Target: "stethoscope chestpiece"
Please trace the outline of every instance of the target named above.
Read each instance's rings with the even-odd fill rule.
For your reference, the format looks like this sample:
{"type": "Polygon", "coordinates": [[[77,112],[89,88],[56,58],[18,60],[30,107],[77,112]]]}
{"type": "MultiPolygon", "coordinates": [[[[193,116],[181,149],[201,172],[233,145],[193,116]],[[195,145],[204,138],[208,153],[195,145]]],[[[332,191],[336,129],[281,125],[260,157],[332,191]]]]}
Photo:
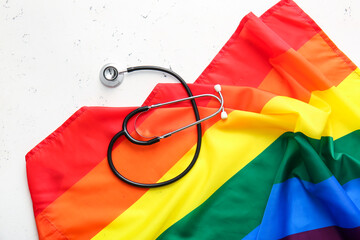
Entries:
{"type": "Polygon", "coordinates": [[[115,87],[122,83],[122,82],[124,78],[124,72],[119,72],[117,69],[116,65],[110,63],[105,65],[101,68],[99,76],[101,83],[108,87],[115,87]]]}

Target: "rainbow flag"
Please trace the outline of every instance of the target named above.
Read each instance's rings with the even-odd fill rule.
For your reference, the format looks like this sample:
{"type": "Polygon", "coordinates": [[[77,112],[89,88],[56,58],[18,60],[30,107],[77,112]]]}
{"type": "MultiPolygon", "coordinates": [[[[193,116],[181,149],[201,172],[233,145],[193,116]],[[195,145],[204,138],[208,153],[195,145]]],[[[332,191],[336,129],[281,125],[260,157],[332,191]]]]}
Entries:
{"type": "MultiPolygon", "coordinates": [[[[199,158],[193,169],[182,179],[168,186],[152,189],[135,188],[117,179],[108,166],[106,152],[110,140],[121,128],[123,119],[133,108],[82,107],[60,127],[26,155],[28,182],[40,239],[288,239],[360,239],[360,71],[334,44],[309,16],[304,13],[292,0],[282,0],[259,18],[250,13],[241,22],[237,30],[194,84],[190,85],[193,94],[214,93],[213,85],[220,83],[222,87],[228,119],[224,121],[217,117],[203,123],[203,141],[199,158]]],[[[190,128],[151,146],[137,146],[121,138],[113,151],[114,164],[128,178],[148,183],[166,180],[180,173],[191,161],[196,145],[196,129],[190,128]]],[[[194,121],[193,111],[187,102],[154,110],[138,120],[139,130],[148,135],[155,135],[194,121]]],[[[184,97],[185,93],[178,84],[158,84],[143,105],[148,105],[184,97]]],[[[217,101],[202,99],[197,101],[201,116],[207,116],[218,108],[217,101]]]]}

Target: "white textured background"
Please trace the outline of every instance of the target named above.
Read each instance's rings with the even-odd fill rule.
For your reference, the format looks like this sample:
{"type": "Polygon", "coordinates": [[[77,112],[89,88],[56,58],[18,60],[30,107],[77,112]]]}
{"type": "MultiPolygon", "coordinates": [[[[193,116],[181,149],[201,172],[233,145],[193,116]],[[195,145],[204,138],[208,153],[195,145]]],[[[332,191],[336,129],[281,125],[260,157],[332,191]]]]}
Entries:
{"type": "MultiPolygon", "coordinates": [[[[128,76],[122,85],[114,89],[108,89],[101,85],[98,78],[99,70],[105,63],[116,62],[124,68],[135,65],[150,64],[170,67],[184,77],[187,82],[193,82],[227,41],[235,30],[243,16],[252,11],[258,16],[278,1],[275,0],[225,0],[221,1],[211,0],[192,1],[158,0],[125,1],[113,0],[70,0],[0,0],[0,239],[38,239],[32,209],[32,205],[27,185],[24,156],[28,151],[59,126],[82,105],[125,106],[140,105],[157,82],[171,81],[159,75],[145,74],[128,76]]],[[[305,10],[343,51],[358,65],[360,65],[360,0],[297,0],[297,4],[305,10]]]]}

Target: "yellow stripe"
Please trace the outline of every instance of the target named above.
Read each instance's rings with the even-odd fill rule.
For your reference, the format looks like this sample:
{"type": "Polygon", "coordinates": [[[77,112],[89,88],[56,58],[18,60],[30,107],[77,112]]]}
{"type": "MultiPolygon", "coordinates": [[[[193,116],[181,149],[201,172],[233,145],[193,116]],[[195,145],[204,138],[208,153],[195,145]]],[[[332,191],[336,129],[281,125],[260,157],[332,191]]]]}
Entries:
{"type": "Polygon", "coordinates": [[[312,94],[309,104],[310,104],[317,108],[328,112],[329,116],[325,121],[325,125],[322,130],[322,136],[331,136],[335,140],[343,136],[360,128],[360,80],[359,69],[357,69],[352,73],[342,82],[337,86],[325,91],[314,91],[312,94]]]}
{"type": "MultiPolygon", "coordinates": [[[[208,129],[204,135],[201,153],[195,167],[181,180],[169,186],[150,190],[128,209],[94,237],[93,239],[154,239],[173,224],[204,202],[222,185],[230,178],[264,150],[283,133],[289,131],[301,132],[311,137],[318,139],[322,136],[332,136],[336,139],[353,131],[360,128],[360,101],[358,96],[360,79],[357,71],[348,76],[338,87],[334,87],[325,91],[313,91],[309,104],[286,97],[276,97],[272,99],[265,105],[261,114],[234,110],[226,121],[220,121],[208,129]]],[[[193,156],[194,148],[192,148],[177,164],[166,173],[162,179],[167,179],[177,173],[187,165],[193,156]]]]}
{"type": "Polygon", "coordinates": [[[289,97],[278,96],[270,100],[262,109],[261,114],[265,115],[268,119],[274,125],[292,132],[301,132],[312,138],[318,139],[322,136],[331,136],[335,140],[355,130],[359,129],[360,109],[360,82],[359,70],[358,68],[337,86],[324,91],[313,91],[308,104],[289,97]]]}

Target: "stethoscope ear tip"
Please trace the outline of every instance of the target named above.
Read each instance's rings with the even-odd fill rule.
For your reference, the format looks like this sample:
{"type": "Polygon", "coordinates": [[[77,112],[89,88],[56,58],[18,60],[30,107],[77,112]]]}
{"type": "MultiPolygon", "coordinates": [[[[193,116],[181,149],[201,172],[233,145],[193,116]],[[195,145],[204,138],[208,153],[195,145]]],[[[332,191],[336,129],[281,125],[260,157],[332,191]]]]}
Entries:
{"type": "Polygon", "coordinates": [[[220,84],[216,84],[214,87],[214,88],[216,92],[220,92],[221,91],[221,87],[220,84]]]}
{"type": "Polygon", "coordinates": [[[227,120],[228,116],[226,112],[224,111],[222,111],[221,114],[221,119],[225,120],[226,118],[227,120]]]}

